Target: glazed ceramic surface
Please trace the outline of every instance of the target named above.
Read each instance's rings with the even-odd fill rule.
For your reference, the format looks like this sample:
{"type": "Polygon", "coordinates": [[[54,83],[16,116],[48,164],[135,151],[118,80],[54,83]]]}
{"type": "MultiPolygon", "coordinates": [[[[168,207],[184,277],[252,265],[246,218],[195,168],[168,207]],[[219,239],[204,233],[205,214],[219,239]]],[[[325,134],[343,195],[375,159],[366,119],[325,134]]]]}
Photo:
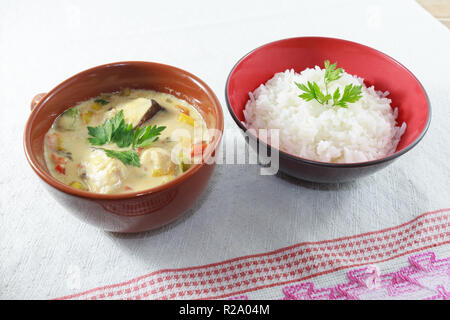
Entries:
{"type": "MultiPolygon", "coordinates": [[[[398,123],[407,122],[407,128],[398,145],[395,153],[384,158],[366,162],[341,164],[320,162],[301,158],[280,150],[280,170],[294,177],[312,182],[333,183],[349,181],[375,172],[385,167],[401,155],[413,148],[424,136],[428,128],[431,118],[431,111],[429,101],[425,90],[419,81],[408,69],[392,58],[381,52],[361,44],[339,39],[319,37],[300,37],[281,40],[264,45],[247,54],[236,64],[229,75],[226,86],[225,93],[228,109],[233,119],[240,128],[245,131],[243,110],[249,98],[248,93],[253,91],[260,85],[268,81],[276,73],[291,69],[300,72],[306,68],[322,64],[324,60],[337,61],[346,72],[363,78],[366,86],[374,85],[376,90],[389,91],[393,107],[398,107],[398,123]]],[[[259,141],[263,147],[267,145],[259,141]]],[[[253,140],[257,138],[250,135],[253,140]]]]}
{"type": "Polygon", "coordinates": [[[24,132],[24,146],[27,159],[34,170],[43,180],[53,195],[82,220],[109,231],[122,232],[137,232],[156,228],[166,224],[179,217],[189,209],[205,188],[214,168],[214,164],[194,164],[186,173],[167,183],[151,189],[131,193],[110,195],[93,193],[72,188],[61,183],[51,176],[45,163],[43,152],[44,137],[55,119],[64,111],[82,101],[106,92],[113,92],[124,88],[147,89],[173,94],[194,106],[204,119],[208,129],[215,129],[217,133],[213,137],[206,151],[205,160],[212,156],[220,143],[223,126],[223,117],[220,104],[214,93],[202,80],[183,70],[166,65],[148,62],[120,62],[100,66],[84,71],[68,79],[44,95],[37,95],[32,102],[32,110],[24,132]]]}

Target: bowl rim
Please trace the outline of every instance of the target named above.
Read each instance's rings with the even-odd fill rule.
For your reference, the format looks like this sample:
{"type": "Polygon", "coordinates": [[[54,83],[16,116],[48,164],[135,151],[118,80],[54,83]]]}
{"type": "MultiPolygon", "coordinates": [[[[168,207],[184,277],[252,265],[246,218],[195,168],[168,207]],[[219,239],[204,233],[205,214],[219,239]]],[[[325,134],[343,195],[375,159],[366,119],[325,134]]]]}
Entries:
{"type": "Polygon", "coordinates": [[[220,102],[212,89],[201,79],[188,71],[169,65],[155,62],[145,61],[122,61],[103,64],[89,68],[77,73],[61,82],[43,96],[30,112],[25,126],[23,138],[23,145],[26,157],[31,167],[43,181],[52,187],[60,191],[73,196],[95,200],[119,200],[137,198],[169,189],[187,180],[204,166],[208,165],[207,160],[213,157],[213,153],[219,146],[223,133],[224,121],[222,108],[220,102]],[[85,75],[97,70],[113,67],[128,66],[131,65],[138,67],[143,65],[167,68],[177,72],[180,72],[197,82],[208,95],[212,97],[214,107],[217,111],[217,124],[215,129],[221,132],[219,136],[214,135],[212,140],[208,145],[202,159],[201,163],[192,165],[187,171],[170,181],[158,186],[139,191],[114,194],[104,194],[76,189],[64,184],[42,169],[38,163],[37,158],[31,148],[31,125],[35,120],[37,115],[45,106],[45,102],[62,88],[80,76],[85,75]]]}
{"type": "Polygon", "coordinates": [[[229,82],[231,77],[236,69],[244,60],[255,52],[268,46],[283,42],[302,39],[327,40],[332,40],[358,46],[375,52],[383,56],[398,65],[411,75],[415,79],[422,89],[426,97],[428,112],[427,120],[425,126],[419,136],[412,142],[403,149],[385,157],[369,161],[349,163],[337,163],[317,161],[297,156],[288,152],[284,151],[279,148],[273,148],[271,145],[249,132],[245,133],[257,140],[258,144],[262,143],[262,144],[278,150],[280,157],[284,157],[299,162],[320,167],[343,168],[365,167],[374,165],[393,160],[402,155],[410,150],[420,142],[428,130],[431,120],[432,111],[429,97],[424,87],[417,77],[407,68],[395,59],[388,55],[374,48],[352,41],[338,38],[317,36],[308,36],[306,37],[291,37],[278,40],[263,44],[248,52],[237,61],[229,73],[225,86],[225,99],[228,111],[236,124],[245,132],[248,130],[237,117],[232,108],[229,100],[228,93],[229,82]]]}

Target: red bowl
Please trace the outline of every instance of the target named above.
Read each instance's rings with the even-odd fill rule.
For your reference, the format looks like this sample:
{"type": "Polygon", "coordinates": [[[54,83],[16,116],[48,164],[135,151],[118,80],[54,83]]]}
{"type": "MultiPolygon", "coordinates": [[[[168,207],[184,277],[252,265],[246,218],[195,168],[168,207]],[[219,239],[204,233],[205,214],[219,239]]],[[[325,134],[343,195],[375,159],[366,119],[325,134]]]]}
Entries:
{"type": "MultiPolygon", "coordinates": [[[[300,37],[276,41],[262,46],[252,51],[239,60],[230,72],[226,85],[225,93],[228,109],[235,122],[243,131],[247,129],[243,123],[244,119],[243,111],[249,98],[248,93],[254,91],[258,86],[267,82],[275,73],[284,71],[292,68],[298,73],[308,67],[321,66],[324,60],[336,61],[346,72],[363,78],[366,86],[375,86],[376,90],[389,91],[393,107],[398,107],[398,123],[406,122],[407,128],[398,145],[395,153],[383,158],[365,162],[351,163],[331,163],[315,161],[302,158],[280,150],[280,170],[299,179],[315,182],[332,183],[348,181],[370,174],[386,166],[400,156],[413,148],[424,136],[429,126],[431,118],[431,110],[429,100],[424,88],[418,80],[406,67],[387,55],[372,48],[353,42],[339,39],[320,37],[300,37]]],[[[266,144],[253,135],[246,133],[250,138],[257,139],[259,144],[270,149],[266,144]]]]}
{"type": "Polygon", "coordinates": [[[32,103],[32,110],[25,128],[24,137],[25,154],[29,163],[53,196],[75,215],[85,221],[105,230],[117,232],[138,232],[160,227],[178,218],[191,207],[204,190],[214,169],[214,164],[209,160],[219,146],[223,129],[223,116],[220,104],[214,93],[202,80],[186,71],[170,66],[156,63],[133,61],[107,64],[86,70],[66,80],[46,94],[37,95],[32,103]],[[215,129],[217,133],[212,139],[204,154],[205,162],[192,165],[188,171],[167,183],[147,190],[121,194],[99,194],[72,188],[52,177],[46,165],[43,152],[44,138],[54,121],[62,112],[80,102],[96,96],[102,93],[118,91],[124,88],[149,89],[167,93],[178,92],[181,98],[192,104],[202,115],[209,129],[215,129]]]}

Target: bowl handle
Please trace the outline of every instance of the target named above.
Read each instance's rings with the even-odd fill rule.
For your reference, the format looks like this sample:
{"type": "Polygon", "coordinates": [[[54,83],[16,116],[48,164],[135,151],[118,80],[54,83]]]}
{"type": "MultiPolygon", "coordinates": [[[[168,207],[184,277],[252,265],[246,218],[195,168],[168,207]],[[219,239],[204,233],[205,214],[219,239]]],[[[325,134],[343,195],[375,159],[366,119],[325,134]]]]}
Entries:
{"type": "Polygon", "coordinates": [[[34,108],[42,99],[47,93],[38,93],[40,94],[36,94],[33,98],[30,105],[30,109],[33,110],[34,108]]]}

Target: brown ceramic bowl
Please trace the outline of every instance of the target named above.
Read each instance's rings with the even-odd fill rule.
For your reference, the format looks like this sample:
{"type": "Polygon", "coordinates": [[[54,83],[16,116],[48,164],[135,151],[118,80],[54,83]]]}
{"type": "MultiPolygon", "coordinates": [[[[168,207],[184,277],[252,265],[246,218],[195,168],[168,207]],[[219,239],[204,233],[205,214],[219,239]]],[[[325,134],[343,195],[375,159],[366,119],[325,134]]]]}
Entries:
{"type": "Polygon", "coordinates": [[[108,231],[119,232],[138,232],[160,227],[178,218],[191,207],[204,190],[215,166],[207,161],[200,164],[194,164],[186,173],[163,185],[142,191],[122,194],[99,194],[75,189],[63,184],[51,176],[45,163],[43,151],[44,137],[56,118],[64,111],[80,102],[106,92],[114,92],[124,88],[149,89],[167,93],[180,93],[179,97],[190,103],[201,113],[209,129],[215,129],[219,134],[215,135],[205,152],[205,161],[213,156],[220,143],[223,130],[223,116],[220,104],[215,94],[201,79],[183,70],[170,66],[156,63],[155,62],[119,62],[98,66],[79,73],[63,82],[46,94],[36,96],[32,103],[32,110],[26,125],[24,135],[24,147],[26,156],[32,168],[45,183],[52,195],[74,214],[82,220],[108,231]]]}

